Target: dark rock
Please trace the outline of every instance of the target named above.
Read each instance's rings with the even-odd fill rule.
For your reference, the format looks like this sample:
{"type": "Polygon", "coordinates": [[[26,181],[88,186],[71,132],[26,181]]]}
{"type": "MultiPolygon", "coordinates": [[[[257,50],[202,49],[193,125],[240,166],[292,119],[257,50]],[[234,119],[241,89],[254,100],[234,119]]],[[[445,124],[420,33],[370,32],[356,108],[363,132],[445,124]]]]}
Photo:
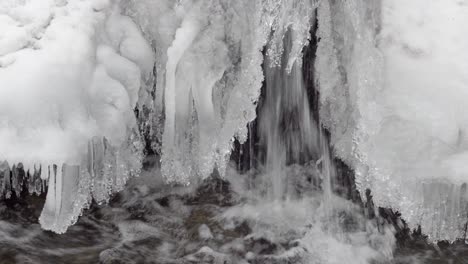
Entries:
{"type": "Polygon", "coordinates": [[[260,255],[270,255],[274,254],[278,250],[278,246],[267,239],[262,237],[260,238],[250,238],[246,239],[246,247],[250,249],[254,253],[260,255]]]}
{"type": "Polygon", "coordinates": [[[210,204],[220,206],[222,207],[231,206],[235,203],[235,195],[230,187],[230,183],[220,177],[217,173],[213,173],[213,175],[209,178],[204,180],[196,190],[194,195],[187,196],[185,202],[187,205],[191,205],[210,204]]]}

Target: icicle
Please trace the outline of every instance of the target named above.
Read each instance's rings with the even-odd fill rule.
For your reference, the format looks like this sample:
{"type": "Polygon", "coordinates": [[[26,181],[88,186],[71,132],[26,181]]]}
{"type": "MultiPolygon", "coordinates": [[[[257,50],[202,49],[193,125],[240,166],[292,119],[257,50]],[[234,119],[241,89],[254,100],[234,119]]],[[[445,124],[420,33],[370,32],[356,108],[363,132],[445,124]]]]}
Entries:
{"type": "Polygon", "coordinates": [[[38,196],[39,195],[43,192],[42,183],[42,165],[39,165],[39,168],[36,168],[36,164],[34,167],[34,186],[35,192],[38,196]]]}
{"type": "Polygon", "coordinates": [[[49,186],[45,205],[39,220],[43,228],[49,230],[59,233],[64,233],[68,227],[76,222],[83,209],[89,204],[90,198],[89,178],[87,177],[87,173],[83,174],[80,170],[80,166],[73,165],[73,166],[64,164],[61,169],[57,169],[57,166],[54,165],[53,173],[49,181],[49,186]]]}
{"type": "Polygon", "coordinates": [[[106,170],[105,165],[106,167],[105,160],[105,146],[102,138],[93,138],[90,144],[90,149],[91,153],[90,158],[92,158],[92,165],[90,173],[92,176],[93,182],[93,186],[92,190],[94,199],[99,203],[105,202],[108,198],[108,194],[107,185],[105,177],[106,177],[105,170],[106,170]]]}
{"type": "Polygon", "coordinates": [[[190,129],[191,108],[190,87],[189,83],[179,83],[185,79],[175,81],[178,64],[185,52],[190,46],[198,34],[202,27],[200,19],[196,17],[196,11],[192,9],[192,13],[185,18],[180,27],[176,32],[174,41],[167,51],[166,79],[165,96],[165,120],[163,140],[163,154],[161,168],[166,178],[170,181],[177,181],[187,183],[191,175],[190,164],[185,164],[185,155],[191,155],[181,148],[189,143],[186,139],[185,135],[190,129]]]}
{"type": "Polygon", "coordinates": [[[0,163],[0,198],[4,196],[7,198],[10,198],[11,194],[10,174],[10,167],[8,163],[9,162],[4,161],[0,163]]]}
{"type": "Polygon", "coordinates": [[[46,199],[39,221],[42,227],[47,230],[55,230],[55,220],[56,210],[58,210],[56,202],[56,171],[57,169],[55,165],[48,167],[48,175],[49,175],[47,183],[48,185],[46,199]]]}
{"type": "Polygon", "coordinates": [[[23,185],[26,177],[26,175],[23,164],[21,163],[16,164],[18,165],[13,165],[12,172],[12,187],[16,197],[20,197],[21,193],[23,189],[23,185]]]}
{"type": "Polygon", "coordinates": [[[34,171],[28,171],[30,170],[26,171],[27,183],[27,188],[29,195],[32,195],[35,191],[35,183],[34,178],[36,173],[35,169],[34,171]]]}

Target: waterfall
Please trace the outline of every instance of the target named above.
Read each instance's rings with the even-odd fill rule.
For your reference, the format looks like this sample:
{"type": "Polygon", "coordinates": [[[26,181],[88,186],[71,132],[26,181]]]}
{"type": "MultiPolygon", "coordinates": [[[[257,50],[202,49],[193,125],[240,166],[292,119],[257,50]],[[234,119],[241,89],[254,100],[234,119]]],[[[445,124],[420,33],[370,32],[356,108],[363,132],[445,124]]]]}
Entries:
{"type": "Polygon", "coordinates": [[[319,134],[317,125],[311,114],[311,110],[302,74],[302,66],[298,60],[288,69],[289,55],[292,47],[293,31],[288,31],[284,38],[284,50],[280,65],[275,65],[267,55],[264,62],[265,82],[265,93],[259,118],[259,127],[260,143],[266,149],[263,158],[265,163],[264,168],[267,175],[265,182],[269,182],[272,187],[268,194],[269,198],[280,199],[287,194],[286,186],[287,176],[285,170],[288,165],[308,163],[319,155],[319,134]]]}

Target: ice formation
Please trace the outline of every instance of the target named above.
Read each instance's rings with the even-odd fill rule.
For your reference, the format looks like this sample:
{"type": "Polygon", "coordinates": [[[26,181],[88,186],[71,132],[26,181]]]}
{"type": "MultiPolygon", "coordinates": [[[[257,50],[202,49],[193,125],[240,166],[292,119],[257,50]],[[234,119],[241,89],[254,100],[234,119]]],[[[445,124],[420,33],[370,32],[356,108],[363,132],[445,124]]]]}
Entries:
{"type": "Polygon", "coordinates": [[[129,174],[136,174],[141,164],[142,145],[140,141],[140,131],[153,141],[153,148],[162,155],[162,171],[168,181],[188,184],[198,177],[205,178],[216,168],[224,174],[234,138],[245,141],[247,134],[246,125],[255,118],[255,108],[263,78],[262,67],[264,46],[270,41],[270,47],[267,52],[275,65],[283,52],[283,35],[289,29],[294,32],[288,64],[289,70],[300,56],[302,48],[307,42],[316,0],[288,1],[230,1],[226,0],[202,1],[77,1],[18,1],[8,0],[0,5],[2,36],[0,40],[0,88],[0,143],[2,166],[2,179],[6,198],[14,193],[19,196],[26,182],[29,191],[39,193],[47,189],[47,198],[40,220],[43,227],[58,232],[64,232],[69,225],[74,223],[81,212],[91,201],[104,202],[109,198],[109,194],[122,188],[129,174]],[[137,109],[138,123],[133,109],[137,109]]]}
{"type": "Polygon", "coordinates": [[[354,167],[356,171],[356,181],[363,197],[367,188],[371,190],[376,205],[395,209],[400,212],[411,228],[421,225],[422,231],[434,240],[462,238],[466,229],[468,196],[465,186],[468,180],[466,135],[467,121],[464,109],[467,102],[468,74],[468,37],[468,28],[464,26],[468,21],[468,1],[392,1],[358,1],[322,1],[319,10],[319,44],[316,67],[322,102],[322,120],[332,133],[332,140],[337,155],[354,167]]]}
{"type": "MultiPolygon", "coordinates": [[[[224,175],[234,139],[245,142],[247,135],[247,124],[256,118],[256,105],[264,77],[264,67],[281,65],[281,70],[298,80],[303,47],[309,39],[317,8],[319,42],[315,67],[321,103],[321,122],[330,132],[335,154],[353,167],[361,195],[371,189],[376,205],[397,209],[413,228],[418,225],[433,239],[455,239],[463,234],[467,217],[468,122],[462,107],[467,103],[468,69],[468,26],[468,4],[466,0],[379,0],[332,1],[298,0],[131,0],[127,1],[111,0],[2,0],[0,5],[0,191],[5,197],[19,196],[25,185],[30,193],[47,191],[47,199],[40,220],[43,228],[63,233],[92,201],[105,202],[111,193],[122,189],[127,178],[139,171],[143,146],[140,137],[152,142],[151,148],[161,155],[162,172],[167,181],[186,184],[208,176],[216,169],[224,175]],[[286,36],[290,44],[284,46],[286,36]]],[[[320,135],[305,135],[306,141],[320,135]]],[[[309,122],[311,116],[303,116],[301,120],[309,122]]],[[[278,143],[282,135],[270,139],[278,143]]]]}
{"type": "Polygon", "coordinates": [[[74,223],[84,207],[89,203],[92,197],[99,202],[107,200],[110,192],[122,188],[129,173],[138,171],[140,164],[137,154],[139,150],[139,137],[133,112],[142,81],[150,75],[153,65],[152,50],[134,23],[127,16],[123,16],[117,3],[110,1],[14,1],[9,0],[0,2],[0,84],[0,160],[4,161],[2,165],[1,181],[7,197],[11,195],[11,188],[19,196],[24,183],[28,183],[29,191],[41,192],[44,188],[40,179],[48,182],[47,200],[40,221],[43,227],[58,232],[64,232],[69,225],[74,223]]]}
{"type": "Polygon", "coordinates": [[[181,1],[175,4],[171,1],[157,0],[154,1],[131,1],[128,5],[128,13],[140,24],[148,39],[152,40],[156,48],[156,87],[153,101],[146,99],[146,106],[151,109],[151,120],[147,120],[149,126],[156,138],[153,142],[163,142],[159,145],[155,144],[154,149],[161,149],[163,174],[170,181],[188,183],[197,176],[204,178],[210,175],[214,168],[224,175],[234,138],[244,142],[247,136],[247,124],[255,119],[255,109],[263,79],[262,67],[263,57],[262,51],[267,42],[272,42],[267,52],[276,64],[283,51],[283,35],[290,28],[295,32],[288,66],[290,70],[296,59],[300,58],[302,47],[307,43],[316,1],[312,0],[291,1],[245,0],[181,1]],[[156,131],[164,131],[163,135],[156,131]]]}

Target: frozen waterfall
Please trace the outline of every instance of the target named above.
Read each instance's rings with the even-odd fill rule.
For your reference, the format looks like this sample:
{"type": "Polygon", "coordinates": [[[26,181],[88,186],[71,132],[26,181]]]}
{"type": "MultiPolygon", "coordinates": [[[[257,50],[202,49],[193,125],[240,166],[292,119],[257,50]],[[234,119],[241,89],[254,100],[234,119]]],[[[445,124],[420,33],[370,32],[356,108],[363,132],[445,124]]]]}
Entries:
{"type": "Polygon", "coordinates": [[[214,171],[225,177],[235,141],[244,144],[248,138],[250,125],[256,120],[262,85],[268,86],[259,122],[262,143],[268,146],[264,159],[270,201],[281,200],[289,180],[285,171],[293,164],[312,164],[310,170],[321,168],[318,180],[323,190],[334,177],[332,155],[340,159],[354,169],[357,187],[364,201],[369,189],[376,206],[399,211],[411,229],[419,227],[434,241],[464,238],[468,216],[468,141],[467,136],[468,120],[463,109],[468,100],[468,16],[468,1],[464,0],[336,0],[177,0],[1,0],[0,5],[0,194],[6,197],[19,196],[23,190],[38,194],[47,192],[46,202],[39,220],[43,228],[59,233],[65,232],[92,202],[106,203],[112,194],[123,189],[128,178],[139,175],[143,157],[148,151],[160,154],[162,175],[168,183],[187,185],[209,177],[214,171]],[[316,59],[311,68],[319,98],[319,115],[314,118],[301,72],[303,49],[313,37],[318,39],[316,59]],[[286,119],[293,119],[297,127],[287,126],[286,119]],[[324,129],[330,134],[330,148],[324,129]],[[309,34],[316,25],[316,35],[309,34]]]}
{"type": "Polygon", "coordinates": [[[466,1],[384,1],[321,2],[319,12],[319,44],[316,67],[321,97],[321,120],[331,132],[335,153],[354,168],[356,173],[356,183],[364,200],[366,190],[371,189],[376,205],[391,208],[400,212],[411,228],[421,227],[431,240],[452,240],[465,237],[468,208],[466,158],[466,120],[463,108],[466,101],[468,68],[466,48],[468,27],[460,26],[468,22],[468,6],[466,1]]]}

